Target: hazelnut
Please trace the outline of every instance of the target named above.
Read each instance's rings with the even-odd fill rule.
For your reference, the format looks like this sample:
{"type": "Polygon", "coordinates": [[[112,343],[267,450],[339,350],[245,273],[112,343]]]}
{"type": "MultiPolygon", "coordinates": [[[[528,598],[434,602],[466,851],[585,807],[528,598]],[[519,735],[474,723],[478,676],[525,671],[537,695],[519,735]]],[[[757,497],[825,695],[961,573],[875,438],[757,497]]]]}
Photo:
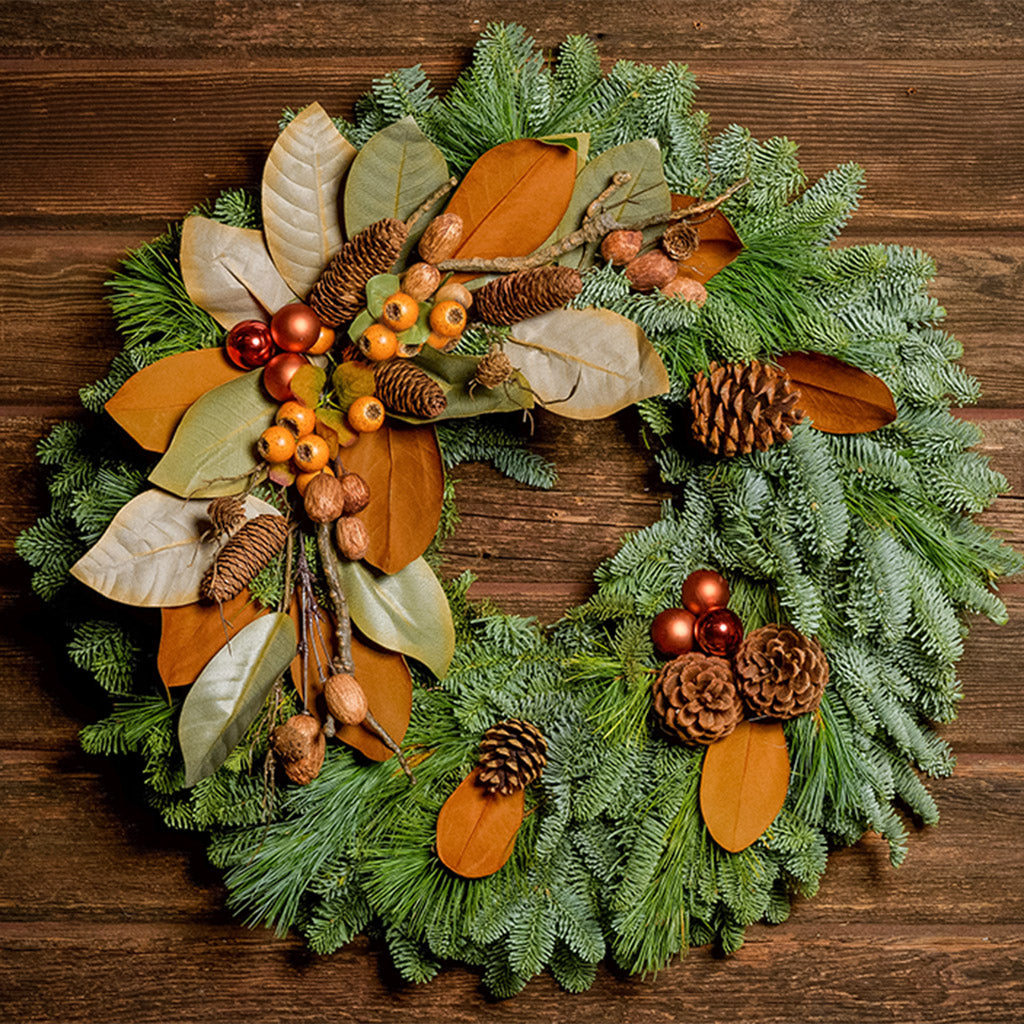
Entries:
{"type": "Polygon", "coordinates": [[[357,725],[365,720],[368,712],[368,702],[365,692],[357,680],[350,674],[336,674],[329,677],[324,685],[324,694],[329,712],[338,721],[347,725],[357,725]]]}
{"type": "Polygon", "coordinates": [[[639,230],[633,230],[617,229],[606,235],[601,244],[601,255],[606,260],[617,266],[625,265],[635,258],[639,252],[642,245],[643,237],[639,230]]]}
{"type": "Polygon", "coordinates": [[[463,236],[463,220],[458,214],[444,213],[433,219],[427,227],[419,241],[419,251],[422,261],[436,265],[451,257],[459,247],[463,236]]]}
{"type": "Polygon", "coordinates": [[[634,290],[641,292],[651,292],[662,287],[672,281],[676,275],[678,268],[676,263],[659,250],[654,249],[632,260],[625,268],[625,274],[634,290]]]}
{"type": "Polygon", "coordinates": [[[331,522],[344,514],[346,506],[346,493],[341,482],[334,476],[324,472],[317,475],[307,484],[304,496],[304,505],[307,516],[314,522],[321,523],[331,522]]]}
{"type": "Polygon", "coordinates": [[[410,266],[402,278],[402,286],[405,293],[417,301],[421,301],[431,297],[441,282],[441,274],[437,267],[430,263],[420,262],[410,266]]]}
{"type": "Polygon", "coordinates": [[[320,723],[310,714],[300,713],[292,716],[272,731],[271,742],[276,754],[285,762],[297,761],[309,755],[315,748],[317,738],[321,733],[320,723]]]}
{"type": "Polygon", "coordinates": [[[371,495],[370,490],[366,482],[358,473],[348,472],[341,477],[340,484],[343,492],[344,502],[344,514],[349,515],[362,511],[368,505],[371,495]]]}
{"type": "Polygon", "coordinates": [[[457,282],[449,281],[440,288],[434,297],[436,302],[453,301],[461,305],[467,310],[471,307],[473,300],[473,294],[463,285],[457,282]]]}
{"type": "Polygon", "coordinates": [[[355,561],[362,559],[366,554],[369,547],[370,539],[368,531],[362,520],[357,516],[347,516],[337,520],[336,527],[336,545],[340,554],[348,560],[355,561]]]}

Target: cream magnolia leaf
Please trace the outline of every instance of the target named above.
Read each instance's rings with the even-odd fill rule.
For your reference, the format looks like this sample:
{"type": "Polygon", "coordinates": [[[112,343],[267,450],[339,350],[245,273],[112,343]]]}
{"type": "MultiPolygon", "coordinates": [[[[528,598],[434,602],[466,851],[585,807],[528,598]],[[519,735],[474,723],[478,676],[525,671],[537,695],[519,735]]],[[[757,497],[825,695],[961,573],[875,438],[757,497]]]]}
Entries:
{"type": "Polygon", "coordinates": [[[195,214],[185,219],[182,231],[180,258],[183,281],[189,297],[227,329],[244,320],[253,319],[266,320],[281,307],[294,300],[295,296],[272,262],[260,231],[229,226],[195,214]]]}
{"type": "Polygon", "coordinates": [[[307,295],[334,254],[340,249],[343,240],[338,208],[341,182],[358,151],[338,131],[320,103],[313,103],[294,118],[278,137],[267,158],[262,179],[262,211],[266,242],[274,263],[289,287],[301,297],[307,295]]]}
{"type": "Polygon", "coordinates": [[[341,561],[339,567],[352,620],[361,632],[384,648],[411,656],[422,662],[440,679],[446,674],[454,652],[455,636],[450,607],[436,576],[421,556],[389,576],[375,571],[360,562],[341,561]]]}
{"type": "MultiPolygon", "coordinates": [[[[120,509],[100,539],[69,571],[76,579],[112,600],[140,607],[175,607],[198,602],[200,579],[215,558],[216,545],[200,540],[210,527],[206,500],[185,500],[161,490],[151,489],[135,497],[120,509]]],[[[276,514],[276,510],[266,502],[250,496],[246,501],[246,514],[250,517],[265,513],[276,514]]]]}
{"type": "Polygon", "coordinates": [[[667,393],[670,385],[668,374],[659,356],[639,326],[621,315],[604,309],[571,310],[560,309],[517,323],[503,347],[512,362],[529,382],[539,404],[558,415],[575,419],[595,419],[604,418],[645,398],[667,393]]]}
{"type": "Polygon", "coordinates": [[[258,716],[274,683],[288,667],[297,652],[297,633],[291,617],[282,613],[272,613],[255,620],[243,629],[209,661],[192,686],[182,706],[178,731],[186,772],[185,786],[192,786],[218,769],[258,716]]]}
{"type": "Polygon", "coordinates": [[[196,498],[239,493],[245,480],[260,469],[255,449],[256,442],[262,432],[272,424],[278,405],[264,395],[261,383],[262,370],[254,371],[215,388],[198,399],[183,416],[164,455],[151,472],[149,479],[154,484],[181,497],[196,498]]]}

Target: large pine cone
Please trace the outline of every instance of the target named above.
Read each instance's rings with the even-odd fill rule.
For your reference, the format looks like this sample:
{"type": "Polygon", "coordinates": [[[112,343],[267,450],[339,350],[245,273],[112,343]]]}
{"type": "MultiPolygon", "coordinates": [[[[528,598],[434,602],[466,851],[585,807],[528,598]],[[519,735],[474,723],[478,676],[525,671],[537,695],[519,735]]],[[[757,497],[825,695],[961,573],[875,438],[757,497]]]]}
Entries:
{"type": "Polygon", "coordinates": [[[427,419],[433,418],[444,412],[447,406],[447,398],[441,386],[419,367],[403,359],[397,358],[377,363],[374,371],[377,397],[390,410],[401,415],[409,415],[427,419]]]}
{"type": "Polygon", "coordinates": [[[803,412],[796,408],[798,393],[783,370],[754,360],[748,363],[710,364],[709,374],[697,371],[689,396],[693,419],[693,434],[713,455],[730,456],[768,449],[772,444],[792,438],[791,426],[802,418],[803,412]]]}
{"type": "Polygon", "coordinates": [[[708,745],[730,734],[743,718],[743,705],[736,687],[732,668],[727,660],[691,651],[664,665],[653,686],[654,707],[664,730],[689,745],[708,745]]]}
{"type": "Polygon", "coordinates": [[[246,522],[222,548],[200,582],[199,592],[201,599],[225,602],[238,595],[284,546],[290,529],[288,520],[284,516],[269,513],[260,515],[246,522]]]}
{"type": "Polygon", "coordinates": [[[479,783],[492,792],[508,795],[524,787],[539,777],[546,763],[547,743],[540,731],[529,722],[519,719],[508,719],[497,723],[486,732],[482,741],[479,760],[480,768],[479,783]]]}
{"type": "Polygon", "coordinates": [[[487,283],[474,293],[474,314],[477,319],[496,325],[509,325],[563,306],[577,296],[583,287],[581,277],[574,268],[558,266],[542,266],[514,273],[487,283]]]}
{"type": "Polygon", "coordinates": [[[752,712],[777,719],[787,719],[815,710],[818,706],[829,677],[829,666],[824,652],[815,640],[807,637],[790,625],[768,624],[747,634],[735,658],[735,668],[741,694],[752,712]]]}
{"type": "Polygon", "coordinates": [[[404,222],[391,218],[386,218],[370,225],[346,242],[333,258],[310,293],[309,303],[325,325],[335,327],[351,321],[365,305],[365,286],[371,277],[388,272],[397,260],[408,236],[408,230],[404,222]]]}

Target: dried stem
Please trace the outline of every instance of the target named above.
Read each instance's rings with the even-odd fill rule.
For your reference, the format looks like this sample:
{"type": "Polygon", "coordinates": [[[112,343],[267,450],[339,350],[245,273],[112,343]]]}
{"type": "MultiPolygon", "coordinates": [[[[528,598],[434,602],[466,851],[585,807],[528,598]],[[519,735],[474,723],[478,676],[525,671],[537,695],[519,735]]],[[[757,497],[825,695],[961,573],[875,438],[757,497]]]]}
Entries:
{"type": "Polygon", "coordinates": [[[335,671],[352,674],[354,670],[351,645],[352,635],[347,600],[341,582],[337,557],[331,540],[329,523],[318,523],[317,528],[317,544],[334,610],[335,625],[338,653],[334,665],[335,671]]]}
{"type": "Polygon", "coordinates": [[[409,779],[411,784],[416,784],[416,780],[401,749],[368,709],[363,723],[374,731],[379,738],[394,754],[400,766],[409,779]]]}
{"type": "Polygon", "coordinates": [[[451,177],[428,197],[421,204],[405,221],[406,228],[411,232],[415,227],[417,223],[434,205],[451,192],[458,183],[458,177],[451,177]]]}

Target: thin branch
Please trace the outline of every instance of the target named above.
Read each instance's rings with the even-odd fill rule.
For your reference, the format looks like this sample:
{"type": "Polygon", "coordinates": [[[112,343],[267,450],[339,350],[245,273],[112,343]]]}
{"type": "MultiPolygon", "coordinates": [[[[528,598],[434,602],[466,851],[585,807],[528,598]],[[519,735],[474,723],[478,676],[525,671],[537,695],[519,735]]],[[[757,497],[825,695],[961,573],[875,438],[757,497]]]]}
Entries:
{"type": "Polygon", "coordinates": [[[337,559],[331,538],[329,523],[319,523],[317,527],[317,544],[334,610],[335,625],[337,644],[337,656],[334,662],[334,672],[354,673],[354,665],[352,657],[352,633],[347,601],[341,581],[337,559]]]}
{"type": "Polygon", "coordinates": [[[458,183],[458,178],[453,176],[431,194],[405,221],[406,228],[411,232],[419,221],[434,205],[451,192],[458,183]]]}

